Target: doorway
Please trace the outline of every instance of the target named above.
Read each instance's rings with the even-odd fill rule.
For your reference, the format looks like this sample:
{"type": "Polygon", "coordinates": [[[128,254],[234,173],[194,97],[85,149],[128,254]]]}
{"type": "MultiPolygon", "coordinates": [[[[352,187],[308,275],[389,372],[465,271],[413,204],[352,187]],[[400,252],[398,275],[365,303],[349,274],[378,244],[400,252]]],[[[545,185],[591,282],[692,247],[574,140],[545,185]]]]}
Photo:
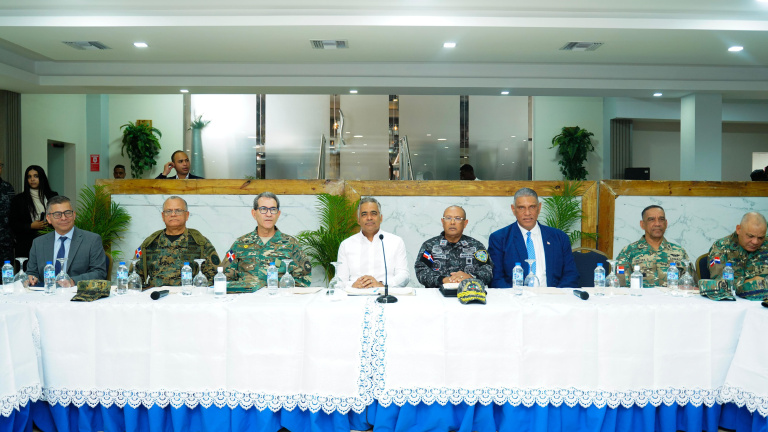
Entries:
{"type": "Polygon", "coordinates": [[[67,197],[71,200],[73,209],[76,208],[77,195],[76,178],[76,145],[72,143],[68,143],[49,139],[47,148],[48,166],[48,177],[51,189],[67,197]]]}

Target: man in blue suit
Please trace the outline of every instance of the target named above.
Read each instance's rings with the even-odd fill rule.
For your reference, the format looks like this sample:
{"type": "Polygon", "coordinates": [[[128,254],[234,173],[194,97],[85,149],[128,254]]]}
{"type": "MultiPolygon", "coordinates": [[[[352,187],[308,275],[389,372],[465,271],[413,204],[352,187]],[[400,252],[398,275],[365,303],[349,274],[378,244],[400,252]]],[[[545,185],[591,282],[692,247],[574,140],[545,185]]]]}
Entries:
{"type": "Polygon", "coordinates": [[[560,230],[542,225],[536,222],[542,206],[534,189],[522,188],[515,193],[512,209],[517,221],[491,234],[488,249],[491,259],[494,264],[493,275],[490,288],[507,288],[512,286],[512,271],[516,262],[520,262],[525,274],[529,274],[529,267],[525,259],[535,259],[534,270],[542,286],[565,288],[578,288],[579,275],[574,260],[569,239],[565,233],[560,230]]]}

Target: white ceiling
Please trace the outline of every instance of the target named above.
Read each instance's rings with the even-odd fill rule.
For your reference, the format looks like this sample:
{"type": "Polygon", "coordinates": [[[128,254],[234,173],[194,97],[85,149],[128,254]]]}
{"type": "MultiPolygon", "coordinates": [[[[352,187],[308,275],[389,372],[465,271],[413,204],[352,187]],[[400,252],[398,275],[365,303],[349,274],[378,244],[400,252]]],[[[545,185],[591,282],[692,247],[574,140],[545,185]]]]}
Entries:
{"type": "Polygon", "coordinates": [[[330,0],[319,4],[315,1],[193,0],[3,0],[0,4],[0,88],[25,93],[177,93],[181,87],[199,93],[345,93],[353,87],[363,94],[498,94],[503,89],[519,95],[586,95],[647,97],[660,90],[668,97],[678,97],[695,92],[721,92],[726,99],[768,99],[768,4],[752,0],[535,0],[330,0]],[[348,39],[347,50],[312,50],[309,39],[348,39]],[[565,52],[558,49],[570,41],[592,41],[605,43],[595,52],[565,52]],[[112,49],[103,51],[77,51],[61,41],[100,41],[112,49]],[[740,54],[726,51],[732,44],[746,47],[740,54]],[[132,42],[146,41],[151,47],[137,50],[132,42]],[[443,49],[445,40],[458,43],[455,49],[443,49]]]}

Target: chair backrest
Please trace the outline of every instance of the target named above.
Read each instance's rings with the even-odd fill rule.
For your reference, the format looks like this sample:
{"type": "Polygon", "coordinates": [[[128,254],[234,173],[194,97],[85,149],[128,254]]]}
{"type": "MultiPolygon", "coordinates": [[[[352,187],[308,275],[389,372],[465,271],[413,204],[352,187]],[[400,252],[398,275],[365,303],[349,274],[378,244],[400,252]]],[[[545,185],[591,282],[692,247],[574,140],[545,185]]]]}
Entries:
{"type": "Polygon", "coordinates": [[[113,265],[113,258],[111,254],[107,252],[105,252],[107,261],[106,260],[107,266],[107,277],[106,275],[107,280],[111,280],[111,276],[113,265]]]}
{"type": "Polygon", "coordinates": [[[581,247],[580,248],[576,248],[572,251],[574,259],[579,275],[579,283],[580,287],[590,287],[594,286],[594,271],[598,263],[602,263],[606,271],[606,274],[611,270],[608,265],[607,256],[604,252],[594,249],[581,247]]]}
{"type": "Polygon", "coordinates": [[[699,279],[710,279],[710,273],[708,263],[708,253],[705,253],[697,258],[696,263],[696,276],[695,280],[697,284],[699,279]]]}

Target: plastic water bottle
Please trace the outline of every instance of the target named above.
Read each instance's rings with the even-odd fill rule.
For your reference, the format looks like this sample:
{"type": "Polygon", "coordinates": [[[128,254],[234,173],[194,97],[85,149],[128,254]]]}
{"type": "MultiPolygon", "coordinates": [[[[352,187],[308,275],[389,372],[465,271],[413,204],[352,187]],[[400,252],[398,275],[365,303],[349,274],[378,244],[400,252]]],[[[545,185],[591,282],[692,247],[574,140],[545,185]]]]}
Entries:
{"type": "Polygon", "coordinates": [[[594,287],[599,288],[605,288],[605,270],[602,263],[598,263],[595,269],[594,274],[594,287]]]}
{"type": "Polygon", "coordinates": [[[124,261],[120,261],[119,264],[116,275],[116,284],[117,282],[116,291],[116,295],[122,295],[127,293],[128,269],[124,261]]]}
{"type": "Polygon", "coordinates": [[[634,296],[638,296],[642,295],[641,290],[643,287],[643,274],[640,270],[640,266],[635,264],[634,270],[631,274],[630,279],[630,295],[634,296]]]}
{"type": "Polygon", "coordinates": [[[193,283],[192,269],[188,262],[184,262],[184,263],[181,269],[181,291],[182,295],[192,295],[193,283]]]}
{"type": "Polygon", "coordinates": [[[729,261],[723,271],[723,280],[727,281],[731,293],[734,297],[736,296],[734,282],[734,271],[732,265],[729,261]]]}
{"type": "Polygon", "coordinates": [[[278,270],[276,267],[274,262],[270,262],[270,264],[267,270],[267,287],[269,296],[276,296],[278,293],[278,270]]]}
{"type": "Polygon", "coordinates": [[[225,298],[227,291],[227,281],[226,277],[223,272],[223,267],[217,267],[218,273],[214,277],[214,298],[225,298]]]}
{"type": "Polygon", "coordinates": [[[56,294],[55,273],[55,267],[51,261],[47,261],[44,270],[43,274],[44,278],[44,285],[45,289],[44,294],[47,295],[52,295],[56,294]]]}
{"type": "Polygon", "coordinates": [[[524,281],[524,271],[520,263],[516,262],[512,272],[513,278],[513,295],[522,295],[523,291],[524,281]]]}
{"type": "Polygon", "coordinates": [[[671,291],[672,295],[679,295],[678,283],[679,281],[679,272],[674,262],[671,262],[667,274],[667,286],[671,291]]]}
{"type": "Polygon", "coordinates": [[[9,260],[6,260],[2,268],[2,276],[3,290],[4,294],[13,294],[14,270],[9,260]]]}

